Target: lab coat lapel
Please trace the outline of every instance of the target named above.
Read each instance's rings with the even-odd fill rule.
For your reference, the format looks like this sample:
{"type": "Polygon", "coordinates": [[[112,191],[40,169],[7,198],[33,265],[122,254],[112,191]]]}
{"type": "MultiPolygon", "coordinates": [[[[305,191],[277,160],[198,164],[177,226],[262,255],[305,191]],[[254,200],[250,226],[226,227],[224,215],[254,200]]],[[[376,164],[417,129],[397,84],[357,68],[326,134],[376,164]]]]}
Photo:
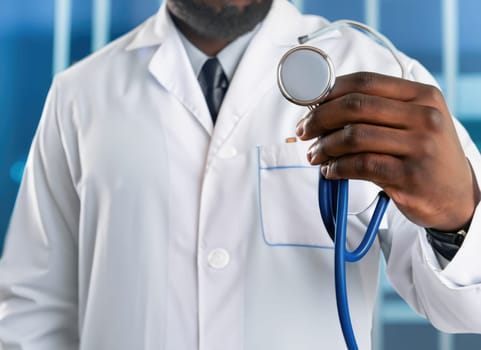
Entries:
{"type": "Polygon", "coordinates": [[[300,26],[302,17],[293,5],[283,0],[274,0],[272,9],[247,49],[236,71],[223,102],[213,136],[217,138],[217,144],[222,144],[232,132],[238,123],[244,116],[253,113],[265,94],[272,89],[277,89],[276,71],[279,60],[288,48],[296,44],[298,30],[300,26]]]}
{"type": "Polygon", "coordinates": [[[189,59],[186,53],[178,33],[175,29],[164,5],[159,15],[164,18],[159,18],[158,22],[163,26],[158,30],[161,43],[151,60],[148,68],[151,73],[163,87],[179,101],[191,114],[206,131],[210,135],[213,129],[213,123],[205,100],[189,59]],[[168,22],[169,25],[164,24],[168,22]]]}

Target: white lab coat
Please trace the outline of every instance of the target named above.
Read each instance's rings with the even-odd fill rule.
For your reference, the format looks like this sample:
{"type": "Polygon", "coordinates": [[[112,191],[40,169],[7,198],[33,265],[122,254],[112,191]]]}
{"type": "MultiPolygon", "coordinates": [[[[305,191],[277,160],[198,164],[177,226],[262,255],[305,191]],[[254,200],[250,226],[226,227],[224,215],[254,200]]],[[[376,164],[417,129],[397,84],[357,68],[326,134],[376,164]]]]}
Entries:
{"type": "MultiPolygon", "coordinates": [[[[285,138],[294,135],[295,124],[306,111],[283,100],[276,85],[276,66],[282,54],[296,43],[296,38],[326,23],[320,17],[300,15],[286,0],[275,0],[273,8],[247,50],[232,81],[214,129],[205,102],[182,45],[165,10],[125,36],[55,78],[32,148],[9,230],[5,253],[0,265],[0,342],[5,349],[40,350],[68,349],[99,350],[165,349],[170,350],[282,350],[341,349],[345,347],[337,318],[333,282],[333,245],[319,219],[316,196],[318,169],[308,166],[305,155],[309,142],[285,143],[285,138]]],[[[456,332],[481,332],[481,275],[478,252],[481,248],[481,217],[478,209],[465,243],[453,261],[442,271],[420,227],[408,222],[392,204],[382,225],[381,238],[362,262],[348,266],[349,294],[354,327],[361,349],[370,349],[370,334],[381,246],[388,257],[387,270],[393,284],[410,305],[442,330],[456,332]]],[[[352,29],[329,34],[315,43],[330,55],[339,74],[362,70],[399,75],[399,68],[389,53],[352,29]]],[[[354,246],[364,231],[378,189],[368,182],[352,181],[348,241],[354,246]]],[[[464,130],[457,124],[461,141],[479,179],[481,174],[480,155],[464,130]]],[[[416,62],[403,56],[412,79],[434,83],[430,75],[416,62]]]]}

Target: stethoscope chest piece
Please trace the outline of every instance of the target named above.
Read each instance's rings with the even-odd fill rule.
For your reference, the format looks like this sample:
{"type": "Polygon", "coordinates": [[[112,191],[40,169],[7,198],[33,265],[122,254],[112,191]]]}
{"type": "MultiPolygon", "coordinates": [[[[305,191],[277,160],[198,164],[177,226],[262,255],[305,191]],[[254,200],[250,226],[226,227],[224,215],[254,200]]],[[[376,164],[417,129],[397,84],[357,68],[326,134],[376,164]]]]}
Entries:
{"type": "Polygon", "coordinates": [[[330,93],[335,83],[335,77],[334,66],[328,55],[324,51],[312,46],[301,45],[293,48],[284,54],[280,61],[278,66],[277,77],[278,84],[281,92],[285,98],[295,104],[312,108],[323,101],[330,93]]]}

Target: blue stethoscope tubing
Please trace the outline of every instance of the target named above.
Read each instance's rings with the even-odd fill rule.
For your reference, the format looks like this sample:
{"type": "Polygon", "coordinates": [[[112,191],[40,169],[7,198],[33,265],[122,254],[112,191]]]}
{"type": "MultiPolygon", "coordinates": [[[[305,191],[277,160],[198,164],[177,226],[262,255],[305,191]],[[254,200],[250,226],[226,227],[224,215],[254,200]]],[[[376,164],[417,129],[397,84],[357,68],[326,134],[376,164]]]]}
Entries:
{"type": "MultiPolygon", "coordinates": [[[[381,191],[372,217],[362,241],[354,251],[349,251],[346,246],[348,207],[348,195],[349,189],[348,180],[326,180],[320,173],[318,192],[319,207],[322,219],[327,230],[334,240],[335,280],[336,300],[339,320],[348,350],[358,350],[350,316],[347,293],[346,274],[346,264],[357,262],[365,256],[375,241],[379,227],[390,200],[386,193],[381,191]]],[[[347,20],[340,20],[332,23],[312,33],[298,38],[299,43],[303,44],[330,31],[346,26],[357,28],[367,33],[390,51],[400,68],[402,78],[406,78],[407,72],[393,44],[384,35],[361,23],[347,20]]]]}
{"type": "Polygon", "coordinates": [[[335,272],[335,280],[336,300],[339,319],[346,344],[349,350],[357,350],[358,348],[353,329],[349,310],[346,280],[346,263],[349,262],[353,263],[358,261],[364,257],[374,243],[383,216],[389,203],[389,198],[383,190],[379,194],[379,198],[371,220],[362,241],[354,251],[349,251],[346,246],[347,232],[348,202],[348,197],[349,187],[348,180],[326,180],[321,173],[319,180],[319,207],[322,219],[331,237],[334,236],[335,272]]]}

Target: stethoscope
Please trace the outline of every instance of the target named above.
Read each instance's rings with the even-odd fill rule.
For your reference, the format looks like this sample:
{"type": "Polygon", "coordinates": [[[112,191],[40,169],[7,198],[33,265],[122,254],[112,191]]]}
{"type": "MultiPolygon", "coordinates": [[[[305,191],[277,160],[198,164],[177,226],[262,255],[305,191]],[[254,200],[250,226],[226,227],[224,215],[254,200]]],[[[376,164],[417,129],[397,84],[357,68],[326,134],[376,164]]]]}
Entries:
{"type": "MultiPolygon", "coordinates": [[[[348,207],[348,180],[326,180],[321,173],[319,177],[318,196],[320,213],[325,226],[331,237],[334,237],[335,281],[336,298],[339,320],[347,347],[351,350],[358,350],[349,311],[346,283],[346,262],[356,262],[363,258],[369,250],[374,242],[383,216],[389,203],[389,197],[382,191],[378,194],[378,199],[373,215],[363,239],[357,248],[353,251],[349,251],[346,246],[348,207]]],[[[295,47],[284,54],[280,61],[278,68],[278,85],[284,97],[297,105],[306,106],[312,110],[322,103],[333,89],[335,82],[335,72],[333,63],[325,52],[316,47],[304,45],[305,43],[326,33],[344,26],[354,27],[363,30],[388,49],[401,68],[401,77],[406,78],[406,71],[392,43],[384,36],[366,25],[353,21],[342,20],[335,22],[312,33],[298,38],[300,46],[295,47]]]]}

